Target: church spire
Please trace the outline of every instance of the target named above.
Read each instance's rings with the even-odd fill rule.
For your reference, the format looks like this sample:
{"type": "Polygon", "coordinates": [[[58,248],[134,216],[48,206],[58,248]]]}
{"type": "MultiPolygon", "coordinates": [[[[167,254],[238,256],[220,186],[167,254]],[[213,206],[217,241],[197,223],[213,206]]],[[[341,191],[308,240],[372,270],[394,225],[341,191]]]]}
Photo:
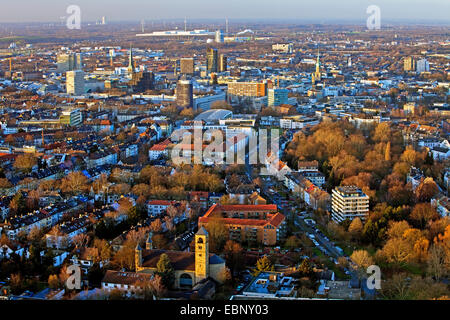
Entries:
{"type": "Polygon", "coordinates": [[[133,56],[132,46],[130,44],[129,59],[128,71],[130,74],[134,73],[135,68],[133,56]]]}
{"type": "Polygon", "coordinates": [[[320,61],[320,56],[319,47],[317,50],[317,57],[316,68],[314,76],[314,80],[317,81],[321,81],[321,77],[320,66],[321,68],[320,61]]]}

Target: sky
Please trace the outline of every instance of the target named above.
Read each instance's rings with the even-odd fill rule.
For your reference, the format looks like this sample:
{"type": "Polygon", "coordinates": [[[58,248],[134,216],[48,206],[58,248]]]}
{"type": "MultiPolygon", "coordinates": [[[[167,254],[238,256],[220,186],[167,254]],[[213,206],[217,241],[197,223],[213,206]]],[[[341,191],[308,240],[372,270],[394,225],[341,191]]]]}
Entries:
{"type": "Polygon", "coordinates": [[[66,10],[69,5],[78,5],[81,10],[82,23],[100,20],[103,15],[109,21],[130,21],[172,19],[182,19],[186,17],[188,21],[198,19],[255,19],[278,19],[294,20],[299,23],[314,21],[320,23],[328,23],[340,21],[359,21],[364,23],[369,15],[365,12],[369,5],[376,5],[380,7],[381,21],[430,22],[439,22],[450,23],[450,0],[284,0],[0,0],[2,3],[0,7],[0,23],[19,22],[50,22],[61,21],[61,17],[68,16],[66,10]]]}

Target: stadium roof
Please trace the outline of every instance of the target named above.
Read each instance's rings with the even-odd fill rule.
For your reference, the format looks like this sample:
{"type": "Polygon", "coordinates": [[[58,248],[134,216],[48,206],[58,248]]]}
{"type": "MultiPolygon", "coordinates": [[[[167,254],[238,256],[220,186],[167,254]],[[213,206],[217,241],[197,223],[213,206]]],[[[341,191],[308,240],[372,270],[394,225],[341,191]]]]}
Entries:
{"type": "Polygon", "coordinates": [[[226,119],[232,116],[232,111],[223,109],[210,109],[198,115],[195,119],[195,121],[200,121],[211,122],[218,121],[222,119],[226,119]]]}

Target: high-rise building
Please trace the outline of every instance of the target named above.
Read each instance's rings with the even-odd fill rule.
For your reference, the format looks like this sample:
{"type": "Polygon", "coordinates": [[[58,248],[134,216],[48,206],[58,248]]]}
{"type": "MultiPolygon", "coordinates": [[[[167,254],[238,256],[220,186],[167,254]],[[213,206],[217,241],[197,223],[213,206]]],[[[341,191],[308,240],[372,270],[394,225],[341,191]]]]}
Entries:
{"type": "Polygon", "coordinates": [[[227,85],[227,93],[229,96],[250,97],[262,97],[266,96],[266,83],[252,82],[229,82],[227,85]]]}
{"type": "Polygon", "coordinates": [[[60,123],[64,125],[74,126],[78,126],[82,124],[83,119],[81,110],[77,108],[70,108],[63,111],[62,110],[62,114],[60,117],[60,123]]]}
{"type": "Polygon", "coordinates": [[[180,61],[180,73],[182,74],[189,75],[193,75],[195,70],[194,65],[194,58],[181,58],[180,61]]]}
{"type": "Polygon", "coordinates": [[[227,71],[227,58],[224,54],[220,54],[219,63],[219,72],[223,72],[227,71]]]}
{"type": "Polygon", "coordinates": [[[404,71],[415,71],[416,69],[416,62],[414,58],[412,57],[408,57],[404,58],[404,71]]]}
{"type": "Polygon", "coordinates": [[[218,43],[223,43],[224,41],[224,35],[222,30],[217,30],[215,34],[215,42],[218,43]]]}
{"type": "Polygon", "coordinates": [[[154,89],[154,76],[153,72],[149,72],[143,71],[142,72],[132,73],[132,78],[129,82],[128,84],[131,89],[132,92],[139,93],[145,92],[145,91],[154,89]]]}
{"type": "Polygon", "coordinates": [[[68,71],[66,74],[66,88],[67,94],[76,95],[83,95],[84,93],[84,88],[85,84],[84,79],[84,72],[81,70],[75,70],[73,71],[68,71]]]}
{"type": "Polygon", "coordinates": [[[206,55],[207,57],[207,71],[210,72],[217,72],[218,70],[218,53],[217,49],[213,48],[208,48],[207,51],[206,55]]]}
{"type": "Polygon", "coordinates": [[[106,25],[106,18],[104,15],[102,18],[102,25],[106,25]]]}
{"type": "Polygon", "coordinates": [[[365,220],[369,212],[369,197],[362,190],[355,186],[339,186],[334,189],[332,193],[332,219],[339,222],[349,219],[350,221],[357,217],[363,220],[365,220]]]}
{"type": "Polygon", "coordinates": [[[75,70],[82,69],[82,59],[81,54],[77,53],[72,53],[68,54],[59,54],[57,57],[57,71],[62,73],[75,70]]]}
{"type": "Polygon", "coordinates": [[[429,72],[430,69],[429,65],[429,61],[428,63],[427,59],[420,59],[422,60],[418,60],[416,64],[416,72],[419,73],[425,72],[429,72]]]}
{"type": "Polygon", "coordinates": [[[186,107],[188,108],[192,108],[193,106],[193,86],[192,81],[182,79],[184,80],[180,80],[177,82],[176,93],[176,102],[178,106],[186,107]]]}
{"type": "Polygon", "coordinates": [[[268,89],[268,106],[277,106],[288,103],[288,95],[289,91],[286,89],[276,88],[271,88],[273,89],[268,89]]]}

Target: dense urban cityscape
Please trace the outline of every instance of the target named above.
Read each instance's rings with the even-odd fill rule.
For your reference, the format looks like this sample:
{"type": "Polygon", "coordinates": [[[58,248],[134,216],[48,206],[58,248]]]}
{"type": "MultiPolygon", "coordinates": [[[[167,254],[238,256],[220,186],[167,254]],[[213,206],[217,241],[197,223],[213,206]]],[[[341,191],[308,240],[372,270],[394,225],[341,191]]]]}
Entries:
{"type": "Polygon", "coordinates": [[[99,14],[98,20],[72,29],[68,23],[0,23],[0,300],[449,300],[450,263],[450,30],[448,25],[385,25],[372,29],[364,24],[312,24],[224,20],[207,22],[186,19],[113,22],[99,14]]]}

